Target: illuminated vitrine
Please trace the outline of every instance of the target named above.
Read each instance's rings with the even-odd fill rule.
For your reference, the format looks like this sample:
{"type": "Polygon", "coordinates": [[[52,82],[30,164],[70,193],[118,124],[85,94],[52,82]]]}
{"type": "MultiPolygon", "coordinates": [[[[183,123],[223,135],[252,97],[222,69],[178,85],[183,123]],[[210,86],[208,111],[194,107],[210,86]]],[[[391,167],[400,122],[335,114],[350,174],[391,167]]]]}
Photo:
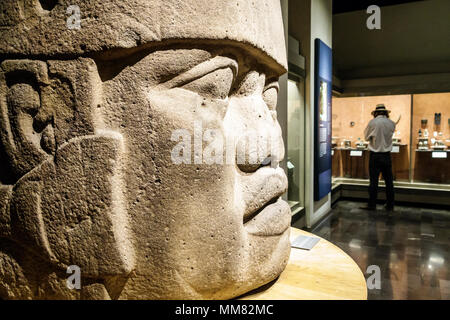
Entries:
{"type": "Polygon", "coordinates": [[[393,139],[392,160],[394,179],[398,182],[442,184],[450,184],[450,129],[450,93],[437,93],[433,94],[396,95],[384,96],[333,98],[332,127],[333,137],[332,141],[333,149],[333,179],[369,179],[369,159],[368,142],[364,140],[364,129],[372,118],[371,111],[375,109],[376,105],[382,103],[391,111],[390,118],[397,123],[393,139]]]}

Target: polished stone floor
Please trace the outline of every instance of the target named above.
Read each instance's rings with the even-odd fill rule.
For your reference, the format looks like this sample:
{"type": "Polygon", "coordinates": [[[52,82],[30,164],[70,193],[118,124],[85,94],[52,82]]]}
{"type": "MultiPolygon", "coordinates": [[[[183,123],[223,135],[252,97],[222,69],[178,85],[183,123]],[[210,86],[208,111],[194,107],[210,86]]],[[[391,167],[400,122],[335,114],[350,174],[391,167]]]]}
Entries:
{"type": "Polygon", "coordinates": [[[359,209],[362,203],[347,201],[341,201],[334,205],[331,214],[311,232],[325,238],[341,248],[355,260],[367,278],[373,273],[366,273],[368,267],[374,265],[379,267],[381,272],[381,289],[368,289],[368,299],[450,299],[450,211],[433,209],[398,206],[393,218],[389,218],[380,205],[377,211],[372,213],[359,209]]]}

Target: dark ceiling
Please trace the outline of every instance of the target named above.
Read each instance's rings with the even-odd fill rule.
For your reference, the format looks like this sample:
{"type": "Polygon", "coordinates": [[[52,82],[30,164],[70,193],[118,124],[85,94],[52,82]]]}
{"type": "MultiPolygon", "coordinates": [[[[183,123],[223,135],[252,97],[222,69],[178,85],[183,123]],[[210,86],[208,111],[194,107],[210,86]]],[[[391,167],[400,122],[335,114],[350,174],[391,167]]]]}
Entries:
{"type": "Polygon", "coordinates": [[[337,14],[342,13],[354,11],[365,10],[371,5],[377,5],[381,7],[386,6],[395,5],[413,2],[422,1],[426,0],[355,0],[333,0],[333,14],[337,14]]]}

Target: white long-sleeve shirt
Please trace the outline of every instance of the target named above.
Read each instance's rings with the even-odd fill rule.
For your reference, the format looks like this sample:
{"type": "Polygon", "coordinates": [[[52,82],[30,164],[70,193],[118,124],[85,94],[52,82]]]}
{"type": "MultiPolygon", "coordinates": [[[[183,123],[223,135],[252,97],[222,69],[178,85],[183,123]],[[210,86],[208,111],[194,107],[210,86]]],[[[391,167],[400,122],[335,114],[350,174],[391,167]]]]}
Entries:
{"type": "Polygon", "coordinates": [[[395,131],[396,123],[383,115],[380,115],[370,121],[365,130],[365,140],[369,142],[369,150],[376,152],[390,152],[392,149],[392,138],[395,131]]]}

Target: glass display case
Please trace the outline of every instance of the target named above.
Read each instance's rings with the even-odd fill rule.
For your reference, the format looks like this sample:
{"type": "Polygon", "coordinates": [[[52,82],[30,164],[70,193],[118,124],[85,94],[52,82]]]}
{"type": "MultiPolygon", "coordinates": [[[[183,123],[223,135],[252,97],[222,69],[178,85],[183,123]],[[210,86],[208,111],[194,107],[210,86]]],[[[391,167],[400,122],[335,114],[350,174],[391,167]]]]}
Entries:
{"type": "Polygon", "coordinates": [[[333,163],[332,170],[334,179],[369,179],[369,159],[368,142],[364,140],[364,130],[368,122],[373,118],[371,112],[377,104],[384,103],[390,111],[390,118],[397,123],[393,138],[392,160],[394,179],[398,182],[444,184],[450,184],[450,129],[450,93],[399,95],[384,96],[333,98],[333,114],[332,133],[333,163]]]}
{"type": "Polygon", "coordinates": [[[305,142],[304,135],[305,111],[304,100],[304,81],[300,78],[296,81],[292,80],[288,80],[288,130],[287,153],[287,165],[289,189],[288,190],[288,201],[293,212],[298,208],[304,207],[304,157],[304,146],[305,142]]]}
{"type": "Polygon", "coordinates": [[[412,182],[419,182],[446,184],[450,184],[450,132],[449,128],[450,124],[450,93],[438,93],[434,94],[423,94],[413,95],[412,131],[413,139],[416,142],[412,154],[412,163],[411,167],[412,173],[412,182]]]}

